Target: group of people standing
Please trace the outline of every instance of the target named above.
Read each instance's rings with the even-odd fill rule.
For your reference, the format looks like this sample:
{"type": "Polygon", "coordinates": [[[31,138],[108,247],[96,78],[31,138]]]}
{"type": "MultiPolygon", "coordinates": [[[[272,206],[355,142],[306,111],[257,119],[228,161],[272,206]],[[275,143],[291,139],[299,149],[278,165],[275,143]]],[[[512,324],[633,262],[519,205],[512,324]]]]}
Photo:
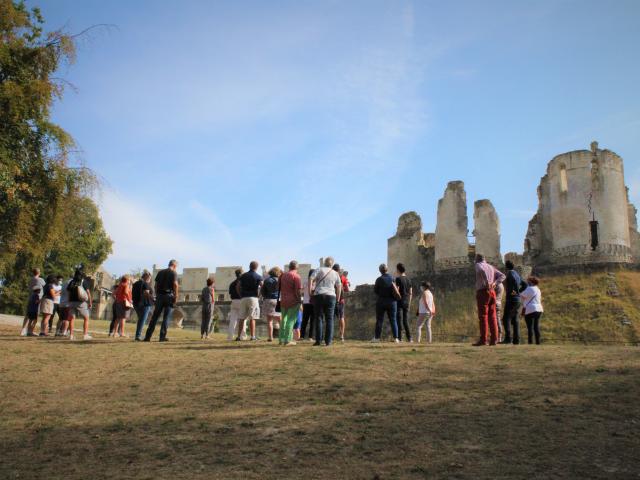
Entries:
{"type": "Polygon", "coordinates": [[[476,279],[475,283],[480,335],[479,339],[473,346],[495,345],[499,343],[516,345],[520,343],[519,313],[524,316],[528,334],[528,343],[541,344],[540,321],[543,312],[542,295],[539,286],[539,278],[535,276],[529,276],[526,282],[522,280],[511,261],[505,262],[507,274],[501,272],[487,262],[483,255],[476,255],[476,261],[475,265],[476,279]],[[498,305],[502,305],[502,295],[504,291],[506,299],[503,311],[502,322],[504,337],[500,339],[501,331],[499,327],[497,311],[498,305]]]}
{"type": "MultiPolygon", "coordinates": [[[[374,336],[371,342],[376,343],[381,341],[382,331],[385,313],[389,320],[394,342],[398,343],[402,342],[402,330],[404,329],[406,341],[413,342],[412,332],[410,326],[410,309],[413,297],[413,288],[410,280],[406,275],[406,266],[402,263],[398,263],[396,267],[397,273],[395,279],[388,271],[387,264],[381,264],[379,268],[380,276],[375,280],[374,291],[377,297],[376,308],[376,322],[374,336]]],[[[420,292],[416,314],[417,319],[416,332],[416,339],[419,344],[422,338],[422,329],[426,326],[426,341],[431,344],[432,340],[431,320],[436,313],[436,309],[430,283],[423,280],[420,284],[420,292]]]]}
{"type": "MultiPolygon", "coordinates": [[[[483,255],[477,254],[475,260],[475,286],[480,336],[474,346],[495,345],[499,343],[516,345],[520,343],[519,315],[524,316],[528,334],[528,344],[541,344],[540,321],[543,312],[542,297],[539,285],[539,278],[532,276],[523,281],[511,261],[505,262],[507,274],[501,272],[487,262],[483,255]],[[503,293],[506,298],[503,309],[503,293]],[[502,312],[502,323],[498,318],[502,312]]],[[[380,275],[375,282],[374,291],[377,297],[375,330],[372,342],[380,342],[385,314],[388,317],[394,342],[401,343],[403,328],[408,342],[413,342],[410,325],[410,308],[413,297],[413,287],[406,275],[406,266],[402,263],[397,263],[395,278],[389,274],[387,265],[381,264],[379,268],[380,275]]],[[[422,340],[422,329],[426,327],[426,341],[431,344],[432,338],[431,322],[436,312],[431,283],[422,281],[420,285],[420,293],[416,313],[417,320],[416,331],[417,343],[422,340]]]]}
{"type": "MultiPolygon", "coordinates": [[[[339,319],[339,340],[345,341],[345,293],[349,291],[348,272],[342,270],[332,257],[327,257],[320,268],[311,270],[305,279],[300,278],[297,261],[291,260],[285,273],[278,267],[272,268],[264,279],[258,272],[259,262],[250,262],[249,271],[235,270],[236,278],[228,287],[231,298],[228,333],[228,340],[257,340],[256,323],[261,317],[261,308],[267,324],[267,341],[274,342],[274,332],[278,330],[278,342],[282,345],[295,345],[298,340],[313,339],[315,345],[331,345],[334,337],[334,320],[339,319]]],[[[475,284],[480,336],[474,346],[495,345],[499,343],[520,344],[519,313],[524,316],[528,334],[528,343],[541,344],[540,321],[543,310],[539,279],[532,275],[524,282],[510,261],[505,262],[507,273],[503,273],[488,263],[482,255],[477,255],[475,263],[475,284]],[[497,321],[502,310],[502,322],[497,321]]],[[[145,270],[135,283],[129,275],[123,275],[113,289],[113,317],[109,331],[110,337],[126,337],[125,325],[134,310],[137,315],[135,340],[149,342],[162,315],[159,342],[166,342],[168,328],[179,293],[177,260],[171,260],[167,268],[157,273],[153,283],[151,273],[145,270]]],[[[40,336],[51,335],[54,316],[58,317],[54,335],[75,338],[73,333],[74,319],[81,316],[84,320],[83,339],[91,340],[88,329],[92,298],[83,273],[79,268],[66,283],[61,276],[40,277],[40,271],[35,268],[29,287],[31,292],[21,334],[34,337],[39,314],[41,318],[40,336]]],[[[403,341],[403,330],[407,342],[421,342],[424,328],[426,342],[432,343],[432,320],[437,313],[431,283],[421,281],[415,314],[417,319],[414,336],[410,324],[414,292],[404,264],[398,262],[394,278],[384,263],[379,266],[380,275],[373,286],[376,297],[376,321],[373,342],[380,342],[385,314],[388,318],[394,343],[403,341]]],[[[201,339],[209,338],[215,299],[214,280],[209,277],[200,297],[202,308],[201,339]]]]}
{"type": "Polygon", "coordinates": [[[40,270],[36,268],[32,272],[32,277],[29,283],[29,296],[26,314],[24,318],[21,332],[22,336],[48,336],[53,334],[59,337],[67,337],[71,340],[75,340],[74,329],[74,321],[77,316],[84,319],[83,330],[83,340],[89,340],[93,339],[89,333],[89,320],[92,301],[84,274],[80,268],[76,270],[73,277],[65,282],[62,276],[49,275],[44,280],[40,275],[40,270]],[[36,335],[35,330],[39,316],[41,316],[40,333],[36,335]],[[53,328],[53,320],[57,315],[57,321],[54,333],[53,328]]]}
{"type": "Polygon", "coordinates": [[[267,342],[274,341],[274,330],[278,330],[278,343],[284,345],[295,345],[298,340],[314,339],[314,345],[331,345],[334,335],[334,318],[339,318],[340,338],[343,342],[346,324],[344,314],[345,294],[349,289],[348,272],[341,270],[331,257],[326,257],[321,268],[310,271],[306,279],[302,279],[298,272],[298,262],[293,260],[289,263],[287,272],[283,272],[279,267],[272,268],[265,279],[257,272],[259,264],[256,260],[250,263],[248,272],[243,273],[241,269],[236,270],[236,279],[228,286],[231,299],[228,338],[240,341],[247,339],[246,330],[248,324],[249,330],[248,340],[257,341],[256,322],[261,316],[261,298],[263,313],[267,322],[267,342]]]}
{"type": "MultiPolygon", "coordinates": [[[[172,258],[169,263],[167,268],[158,272],[152,285],[151,280],[152,274],[144,269],[140,279],[133,283],[130,275],[123,275],[113,290],[113,318],[109,330],[109,337],[127,337],[124,327],[126,321],[130,319],[132,310],[136,312],[137,318],[135,337],[135,341],[150,342],[158,321],[162,315],[162,321],[160,329],[159,341],[164,342],[168,341],[167,333],[172,314],[177,302],[179,291],[179,286],[177,270],[178,262],[172,258]],[[144,325],[148,326],[143,337],[144,325]]],[[[213,281],[209,279],[202,295],[203,300],[208,300],[210,322],[214,296],[213,287],[213,281]],[[205,298],[205,290],[209,295],[205,298]]],[[[206,337],[209,333],[208,325],[204,325],[207,330],[206,337]]],[[[205,312],[203,307],[203,318],[205,312]]]]}

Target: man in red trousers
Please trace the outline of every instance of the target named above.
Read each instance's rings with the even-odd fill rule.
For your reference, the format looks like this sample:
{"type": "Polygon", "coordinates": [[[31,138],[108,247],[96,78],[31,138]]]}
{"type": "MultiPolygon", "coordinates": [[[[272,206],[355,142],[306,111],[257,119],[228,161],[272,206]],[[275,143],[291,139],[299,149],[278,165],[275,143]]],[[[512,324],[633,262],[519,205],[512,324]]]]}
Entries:
{"type": "Polygon", "coordinates": [[[495,289],[496,285],[501,283],[505,280],[506,276],[495,268],[486,262],[483,255],[477,254],[475,259],[476,287],[476,296],[479,320],[480,334],[480,340],[472,345],[477,346],[496,345],[498,340],[498,328],[496,310],[496,293],[495,289]],[[490,329],[490,342],[488,343],[487,334],[490,329]]]}

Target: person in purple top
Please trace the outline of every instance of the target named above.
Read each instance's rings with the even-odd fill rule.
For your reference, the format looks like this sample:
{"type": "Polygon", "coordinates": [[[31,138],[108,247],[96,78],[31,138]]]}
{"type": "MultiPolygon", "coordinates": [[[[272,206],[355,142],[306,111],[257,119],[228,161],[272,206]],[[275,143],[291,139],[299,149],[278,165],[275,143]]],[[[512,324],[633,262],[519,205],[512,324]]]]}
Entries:
{"type": "Polygon", "coordinates": [[[486,262],[483,255],[477,253],[475,268],[475,284],[480,334],[479,341],[473,344],[475,346],[496,345],[498,340],[498,329],[496,309],[496,295],[495,288],[496,284],[501,283],[505,280],[506,276],[495,268],[486,262]],[[490,332],[490,339],[488,344],[488,329],[490,332]]]}

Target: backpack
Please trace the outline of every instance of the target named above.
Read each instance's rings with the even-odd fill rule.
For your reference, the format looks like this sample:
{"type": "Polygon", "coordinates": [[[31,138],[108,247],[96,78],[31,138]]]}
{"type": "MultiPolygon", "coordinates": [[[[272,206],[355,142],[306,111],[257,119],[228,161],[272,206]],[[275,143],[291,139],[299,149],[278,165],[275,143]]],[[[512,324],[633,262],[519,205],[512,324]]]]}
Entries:
{"type": "MultiPolygon", "coordinates": [[[[89,296],[87,291],[85,289],[82,284],[82,282],[73,282],[71,288],[75,289],[77,297],[79,302],[85,302],[89,300],[89,296]]],[[[69,287],[68,290],[70,290],[69,287]]]]}

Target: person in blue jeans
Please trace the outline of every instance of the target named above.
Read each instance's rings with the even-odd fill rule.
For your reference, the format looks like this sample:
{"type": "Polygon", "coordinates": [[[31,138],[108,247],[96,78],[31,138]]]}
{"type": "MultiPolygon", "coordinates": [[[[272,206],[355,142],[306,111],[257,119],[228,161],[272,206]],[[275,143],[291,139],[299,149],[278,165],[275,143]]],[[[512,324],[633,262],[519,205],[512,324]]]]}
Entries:
{"type": "Polygon", "coordinates": [[[334,315],[337,298],[338,300],[342,292],[342,284],[340,276],[337,272],[332,269],[334,262],[333,257],[327,257],[324,261],[324,266],[316,271],[314,275],[311,279],[310,290],[313,296],[314,312],[315,334],[315,341],[314,346],[320,346],[323,339],[326,346],[331,345],[333,340],[334,322],[334,315]]]}
{"type": "Polygon", "coordinates": [[[168,341],[167,335],[168,325],[178,297],[179,289],[177,270],[177,260],[171,260],[168,267],[157,274],[155,280],[155,289],[157,296],[153,315],[146,331],[144,342],[150,342],[153,335],[158,318],[163,314],[163,319],[160,332],[160,342],[164,342],[168,341]]]}
{"type": "Polygon", "coordinates": [[[153,304],[153,291],[150,283],[151,277],[151,273],[146,270],[144,270],[142,278],[135,282],[132,287],[132,297],[134,306],[137,316],[137,320],[135,337],[135,341],[142,341],[142,331],[148,320],[153,304]]]}
{"type": "Polygon", "coordinates": [[[393,277],[388,272],[387,264],[381,264],[379,267],[380,277],[377,278],[374,287],[374,292],[377,296],[376,309],[376,323],[374,337],[371,341],[375,343],[380,342],[385,312],[389,319],[395,343],[399,343],[397,320],[397,299],[401,297],[393,277]]]}

